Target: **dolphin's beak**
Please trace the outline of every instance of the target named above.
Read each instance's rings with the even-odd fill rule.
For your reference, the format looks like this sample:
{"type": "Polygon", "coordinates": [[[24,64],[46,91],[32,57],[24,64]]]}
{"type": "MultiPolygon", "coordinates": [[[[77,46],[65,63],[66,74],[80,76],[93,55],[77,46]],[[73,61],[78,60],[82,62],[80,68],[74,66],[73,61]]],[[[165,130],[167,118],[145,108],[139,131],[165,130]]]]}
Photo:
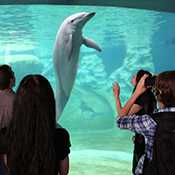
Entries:
{"type": "Polygon", "coordinates": [[[94,12],[90,13],[89,12],[86,16],[86,19],[87,21],[91,19],[96,13],[94,12]]]}
{"type": "Polygon", "coordinates": [[[94,12],[90,13],[86,13],[86,14],[83,19],[82,22],[82,26],[84,26],[88,20],[89,21],[96,13],[94,12]]]}
{"type": "Polygon", "coordinates": [[[93,17],[93,16],[97,13],[93,12],[91,13],[90,13],[87,15],[89,19],[93,17]]]}
{"type": "Polygon", "coordinates": [[[93,16],[97,13],[93,12],[91,14],[90,12],[88,16],[94,17],[93,16]]]}

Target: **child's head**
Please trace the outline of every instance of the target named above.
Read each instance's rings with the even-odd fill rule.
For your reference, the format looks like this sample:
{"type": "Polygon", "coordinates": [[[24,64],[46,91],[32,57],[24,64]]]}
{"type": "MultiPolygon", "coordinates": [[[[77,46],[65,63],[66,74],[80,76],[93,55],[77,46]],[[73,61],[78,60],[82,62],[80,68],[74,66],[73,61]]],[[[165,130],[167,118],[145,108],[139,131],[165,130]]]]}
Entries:
{"type": "Polygon", "coordinates": [[[144,74],[146,74],[151,77],[152,75],[150,72],[142,69],[138,71],[136,77],[136,82],[138,83],[141,78],[144,74]]]}
{"type": "Polygon", "coordinates": [[[131,82],[135,87],[139,81],[144,74],[146,74],[151,77],[152,75],[149,71],[141,69],[136,73],[137,74],[133,76],[131,82]]]}
{"type": "Polygon", "coordinates": [[[9,89],[7,88],[12,88],[15,84],[15,77],[14,73],[12,69],[9,65],[3,64],[5,65],[0,65],[0,90],[9,89]]]}
{"type": "Polygon", "coordinates": [[[156,95],[157,101],[162,104],[163,104],[163,107],[175,107],[175,71],[165,71],[167,72],[163,72],[158,75],[156,79],[155,85],[156,95]]]}

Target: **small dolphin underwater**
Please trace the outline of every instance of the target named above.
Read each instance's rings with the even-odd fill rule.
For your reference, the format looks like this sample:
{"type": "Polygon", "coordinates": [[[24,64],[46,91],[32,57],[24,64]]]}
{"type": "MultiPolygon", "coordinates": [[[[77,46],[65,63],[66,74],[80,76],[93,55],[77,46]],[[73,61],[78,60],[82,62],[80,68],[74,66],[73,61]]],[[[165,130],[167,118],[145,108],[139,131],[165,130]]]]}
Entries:
{"type": "Polygon", "coordinates": [[[83,44],[88,47],[96,49],[97,51],[101,51],[100,47],[92,40],[84,37],[82,35],[82,30],[84,26],[95,14],[93,11],[93,13],[81,12],[82,13],[77,13],[70,16],[65,19],[61,25],[57,34],[55,43],[53,61],[56,74],[57,81],[56,98],[57,118],[59,118],[61,115],[63,111],[71,93],[75,79],[77,71],[79,60],[80,47],[83,44]]]}

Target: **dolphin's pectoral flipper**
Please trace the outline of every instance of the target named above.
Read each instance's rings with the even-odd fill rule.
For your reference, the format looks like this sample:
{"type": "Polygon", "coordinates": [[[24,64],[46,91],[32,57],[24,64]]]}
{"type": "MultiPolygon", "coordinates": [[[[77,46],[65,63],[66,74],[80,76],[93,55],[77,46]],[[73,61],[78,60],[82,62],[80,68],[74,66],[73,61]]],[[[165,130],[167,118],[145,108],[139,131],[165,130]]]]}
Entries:
{"type": "Polygon", "coordinates": [[[72,38],[72,34],[69,34],[68,40],[66,44],[67,51],[68,55],[68,60],[70,61],[73,49],[72,41],[73,43],[72,38]]]}
{"type": "Polygon", "coordinates": [[[82,44],[83,44],[88,47],[93,48],[101,52],[101,48],[92,40],[87,38],[83,38],[82,40],[82,44]]]}

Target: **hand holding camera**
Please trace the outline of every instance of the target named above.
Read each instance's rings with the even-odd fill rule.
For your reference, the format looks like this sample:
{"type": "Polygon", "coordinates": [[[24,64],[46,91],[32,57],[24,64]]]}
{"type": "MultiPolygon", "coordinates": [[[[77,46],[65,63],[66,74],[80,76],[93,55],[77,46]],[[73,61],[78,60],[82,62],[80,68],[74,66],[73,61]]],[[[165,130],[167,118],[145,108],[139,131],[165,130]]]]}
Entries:
{"type": "Polygon", "coordinates": [[[138,83],[136,88],[135,93],[138,95],[140,95],[146,91],[146,89],[154,87],[156,79],[156,76],[150,76],[146,74],[144,74],[138,83]]]}
{"type": "Polygon", "coordinates": [[[138,96],[145,92],[147,88],[150,88],[147,86],[145,86],[145,81],[149,76],[146,74],[144,74],[138,83],[136,87],[136,89],[134,93],[138,95],[138,96]]]}

